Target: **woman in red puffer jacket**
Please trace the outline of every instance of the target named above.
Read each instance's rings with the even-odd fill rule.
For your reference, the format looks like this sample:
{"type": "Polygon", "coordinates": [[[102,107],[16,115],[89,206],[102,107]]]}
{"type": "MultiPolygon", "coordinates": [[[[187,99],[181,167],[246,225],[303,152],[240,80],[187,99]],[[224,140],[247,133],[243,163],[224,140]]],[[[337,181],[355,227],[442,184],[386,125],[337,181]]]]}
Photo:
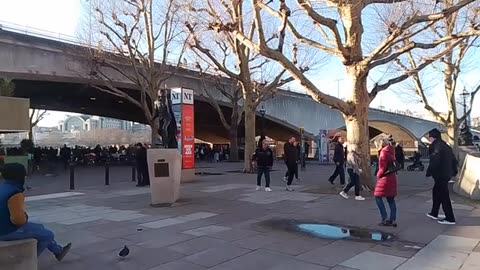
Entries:
{"type": "Polygon", "coordinates": [[[379,225],[382,226],[390,226],[397,227],[396,218],[396,212],[397,212],[395,200],[395,196],[397,196],[397,176],[395,172],[386,174],[389,163],[395,162],[395,150],[389,139],[386,137],[382,137],[379,142],[376,142],[377,146],[380,150],[379,163],[379,169],[377,173],[377,180],[374,193],[375,199],[381,215],[382,221],[379,225]],[[390,209],[390,220],[388,218],[383,198],[386,198],[390,209]]]}

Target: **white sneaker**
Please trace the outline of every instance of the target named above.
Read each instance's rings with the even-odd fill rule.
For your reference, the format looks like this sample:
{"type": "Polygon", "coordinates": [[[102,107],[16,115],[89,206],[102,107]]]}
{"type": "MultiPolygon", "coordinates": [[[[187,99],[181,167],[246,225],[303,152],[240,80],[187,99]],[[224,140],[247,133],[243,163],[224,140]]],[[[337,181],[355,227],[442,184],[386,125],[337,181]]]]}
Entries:
{"type": "Polygon", "coordinates": [[[303,181],[299,178],[295,179],[299,182],[303,181]]]}
{"type": "Polygon", "coordinates": [[[446,218],[446,216],[441,214],[438,215],[438,217],[433,216],[429,213],[428,213],[425,215],[433,220],[439,220],[439,219],[441,220],[446,218]]]}
{"type": "Polygon", "coordinates": [[[261,186],[257,186],[256,188],[256,192],[257,191],[261,190],[261,186]]]}
{"type": "Polygon", "coordinates": [[[290,192],[295,190],[289,186],[287,186],[286,189],[286,191],[290,191],[290,192]]]}
{"type": "Polygon", "coordinates": [[[439,220],[438,222],[439,224],[448,225],[454,225],[457,223],[454,221],[448,221],[444,219],[443,220],[439,220]]]}
{"type": "Polygon", "coordinates": [[[272,192],[272,189],[268,187],[266,187],[265,190],[267,192],[272,192]]]}
{"type": "Polygon", "coordinates": [[[346,194],[348,193],[346,193],[343,191],[339,193],[339,195],[346,199],[349,199],[349,196],[346,194]]]}
{"type": "Polygon", "coordinates": [[[361,196],[357,196],[356,195],[355,200],[362,201],[367,200],[363,197],[361,196]]]}

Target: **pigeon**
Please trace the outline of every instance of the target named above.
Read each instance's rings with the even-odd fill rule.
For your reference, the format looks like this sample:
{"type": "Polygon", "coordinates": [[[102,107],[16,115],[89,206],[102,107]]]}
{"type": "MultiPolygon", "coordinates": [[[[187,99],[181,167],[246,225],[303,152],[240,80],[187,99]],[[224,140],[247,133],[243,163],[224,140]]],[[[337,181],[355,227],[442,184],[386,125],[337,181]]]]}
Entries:
{"type": "Polygon", "coordinates": [[[130,251],[128,247],[125,245],[122,249],[118,254],[118,255],[120,258],[124,258],[128,255],[130,251]]]}

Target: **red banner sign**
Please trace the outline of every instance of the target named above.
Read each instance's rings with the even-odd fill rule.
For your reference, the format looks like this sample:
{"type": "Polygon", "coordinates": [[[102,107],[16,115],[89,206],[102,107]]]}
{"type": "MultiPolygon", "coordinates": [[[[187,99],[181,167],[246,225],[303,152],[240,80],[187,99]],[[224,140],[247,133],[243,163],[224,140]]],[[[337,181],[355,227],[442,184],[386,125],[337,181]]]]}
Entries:
{"type": "Polygon", "coordinates": [[[193,169],[195,166],[195,150],[194,127],[194,105],[186,104],[182,104],[182,122],[181,120],[182,130],[181,134],[182,138],[182,169],[193,169]]]}

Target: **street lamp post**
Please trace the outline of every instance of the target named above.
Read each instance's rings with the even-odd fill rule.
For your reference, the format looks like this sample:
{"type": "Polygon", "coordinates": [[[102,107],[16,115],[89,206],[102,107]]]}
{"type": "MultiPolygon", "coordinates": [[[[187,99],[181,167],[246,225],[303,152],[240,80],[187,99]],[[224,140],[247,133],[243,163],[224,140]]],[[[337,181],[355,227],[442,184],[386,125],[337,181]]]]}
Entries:
{"type": "Polygon", "coordinates": [[[459,144],[461,145],[465,145],[470,146],[468,145],[473,145],[473,136],[469,128],[469,118],[467,115],[467,96],[468,96],[472,95],[467,91],[465,87],[460,95],[463,97],[464,117],[463,128],[461,128],[459,137],[460,141],[459,144]]]}
{"type": "Polygon", "coordinates": [[[469,117],[465,116],[467,113],[467,103],[466,98],[471,94],[466,90],[465,86],[463,90],[460,94],[463,98],[463,106],[464,110],[463,112],[465,117],[465,125],[466,127],[469,123],[468,122],[468,118],[469,117]]]}
{"type": "Polygon", "coordinates": [[[261,110],[260,108],[259,112],[261,116],[261,132],[260,141],[263,141],[265,138],[265,118],[266,110],[262,104],[261,110]]]}

